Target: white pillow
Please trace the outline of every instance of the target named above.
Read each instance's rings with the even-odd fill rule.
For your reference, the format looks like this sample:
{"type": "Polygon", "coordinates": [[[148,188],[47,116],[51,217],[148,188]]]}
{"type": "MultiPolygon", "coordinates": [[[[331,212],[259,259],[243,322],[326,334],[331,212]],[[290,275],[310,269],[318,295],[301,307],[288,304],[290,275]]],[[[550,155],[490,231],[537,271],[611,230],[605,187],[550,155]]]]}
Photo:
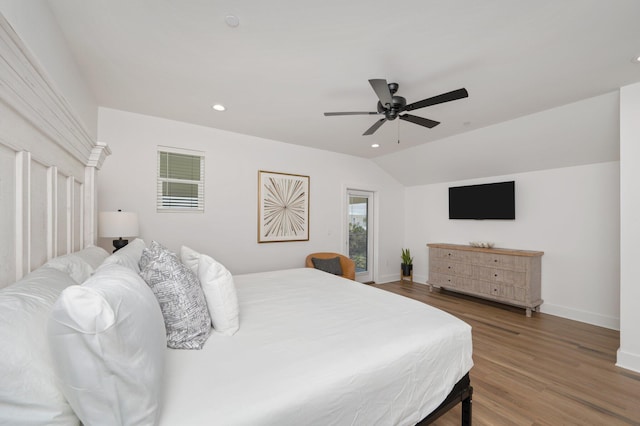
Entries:
{"type": "Polygon", "coordinates": [[[137,273],[141,273],[138,264],[143,251],[146,246],[142,239],[136,238],[124,247],[114,253],[104,260],[103,265],[118,264],[129,268],[137,273]]]}
{"type": "Polygon", "coordinates": [[[77,284],[80,284],[90,277],[94,269],[88,262],[74,253],[69,254],[56,257],[48,261],[44,266],[47,266],[69,274],[77,284]]]}
{"type": "Polygon", "coordinates": [[[81,258],[87,262],[94,270],[98,268],[110,254],[102,248],[97,246],[90,245],[79,251],[72,253],[76,256],[81,258]]]}
{"type": "Polygon", "coordinates": [[[77,425],[79,421],[64,396],[57,383],[51,357],[47,346],[46,325],[54,303],[63,289],[69,286],[75,286],[76,282],[67,274],[49,267],[41,267],[16,283],[0,290],[0,425],[77,425]]]}
{"type": "Polygon", "coordinates": [[[64,394],[84,425],[149,425],[158,423],[160,409],[162,380],[166,347],[164,323],[158,304],[152,292],[141,278],[129,268],[119,265],[106,265],[101,267],[83,285],[70,287],[63,291],[54,306],[48,326],[48,339],[55,367],[64,394]]]}
{"type": "Polygon", "coordinates": [[[197,276],[198,274],[198,265],[201,254],[198,252],[186,246],[182,246],[180,252],[180,258],[183,264],[190,268],[197,276]]]}
{"type": "Polygon", "coordinates": [[[223,265],[217,262],[209,256],[205,255],[201,255],[199,260],[198,271],[198,276],[203,288],[213,327],[217,331],[226,335],[233,335],[239,328],[239,308],[236,291],[232,275],[223,265]]]}
{"type": "Polygon", "coordinates": [[[239,308],[235,286],[231,273],[221,264],[209,256],[200,253],[186,246],[181,246],[181,262],[195,272],[199,279],[203,289],[214,329],[219,332],[228,335],[233,335],[239,328],[239,308]]]}

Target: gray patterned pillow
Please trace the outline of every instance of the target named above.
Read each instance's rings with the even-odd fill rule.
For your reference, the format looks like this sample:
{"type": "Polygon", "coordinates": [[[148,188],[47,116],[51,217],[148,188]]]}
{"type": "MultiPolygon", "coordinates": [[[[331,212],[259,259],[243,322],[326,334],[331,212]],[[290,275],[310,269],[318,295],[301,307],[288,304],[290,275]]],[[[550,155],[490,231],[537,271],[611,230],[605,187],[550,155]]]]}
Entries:
{"type": "Polygon", "coordinates": [[[166,251],[167,249],[159,243],[157,241],[153,240],[149,246],[149,247],[144,249],[141,256],[139,261],[139,265],[140,271],[143,271],[152,259],[153,260],[162,251],[166,251]]]}
{"type": "Polygon", "coordinates": [[[201,349],[209,335],[211,327],[211,320],[202,288],[196,275],[187,267],[183,265],[175,254],[159,245],[155,251],[151,250],[146,254],[151,256],[140,274],[150,287],[158,300],[164,319],[167,336],[167,346],[179,349],[201,349]]]}
{"type": "Polygon", "coordinates": [[[340,262],[340,258],[338,257],[326,259],[316,258],[312,257],[311,259],[315,269],[317,269],[336,275],[342,275],[343,271],[340,262]]]}

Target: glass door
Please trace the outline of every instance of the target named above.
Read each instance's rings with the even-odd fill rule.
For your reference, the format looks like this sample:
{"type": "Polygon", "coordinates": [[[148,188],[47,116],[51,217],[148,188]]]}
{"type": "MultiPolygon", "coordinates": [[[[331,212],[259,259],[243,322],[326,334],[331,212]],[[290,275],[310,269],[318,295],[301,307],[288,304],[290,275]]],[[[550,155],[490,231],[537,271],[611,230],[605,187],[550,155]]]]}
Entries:
{"type": "Polygon", "coordinates": [[[356,280],[362,282],[369,282],[373,281],[373,220],[372,215],[373,193],[366,191],[347,190],[348,209],[347,210],[347,222],[348,230],[347,249],[348,256],[356,263],[356,280]]]}

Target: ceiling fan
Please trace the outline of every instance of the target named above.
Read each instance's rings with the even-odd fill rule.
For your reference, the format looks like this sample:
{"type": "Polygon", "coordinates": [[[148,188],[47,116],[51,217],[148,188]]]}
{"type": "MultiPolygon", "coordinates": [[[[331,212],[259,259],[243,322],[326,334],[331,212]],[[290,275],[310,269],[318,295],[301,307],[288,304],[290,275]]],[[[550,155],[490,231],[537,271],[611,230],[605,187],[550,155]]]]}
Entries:
{"type": "Polygon", "coordinates": [[[394,95],[400,86],[396,83],[389,83],[384,79],[370,79],[369,81],[379,100],[377,104],[377,112],[325,112],[324,116],[357,115],[373,115],[384,114],[385,117],[379,120],[370,127],[363,135],[371,135],[377,131],[387,120],[391,121],[397,118],[430,128],[437,126],[440,122],[409,114],[400,115],[401,113],[434,105],[468,97],[467,89],[463,88],[442,94],[416,102],[407,105],[404,97],[394,95]]]}

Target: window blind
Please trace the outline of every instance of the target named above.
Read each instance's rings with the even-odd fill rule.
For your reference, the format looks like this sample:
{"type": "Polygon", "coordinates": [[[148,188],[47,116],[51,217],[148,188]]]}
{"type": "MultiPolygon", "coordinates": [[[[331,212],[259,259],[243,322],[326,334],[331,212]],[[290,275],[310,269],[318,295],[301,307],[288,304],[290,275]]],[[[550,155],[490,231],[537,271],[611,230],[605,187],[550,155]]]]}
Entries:
{"type": "Polygon", "coordinates": [[[158,211],[204,211],[204,156],[199,152],[160,147],[158,153],[157,207],[158,211]]]}

